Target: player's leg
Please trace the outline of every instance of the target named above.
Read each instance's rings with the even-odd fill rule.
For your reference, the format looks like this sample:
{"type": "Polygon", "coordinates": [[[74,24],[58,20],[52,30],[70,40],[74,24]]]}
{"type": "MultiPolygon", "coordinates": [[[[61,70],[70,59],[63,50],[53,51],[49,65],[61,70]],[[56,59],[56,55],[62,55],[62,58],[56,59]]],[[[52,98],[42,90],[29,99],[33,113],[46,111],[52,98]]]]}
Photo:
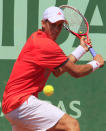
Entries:
{"type": "Polygon", "coordinates": [[[52,105],[47,102],[40,100],[37,98],[33,96],[30,96],[27,101],[24,102],[20,107],[9,113],[4,116],[9,120],[9,121],[11,124],[16,126],[13,131],[17,131],[16,128],[17,127],[25,128],[32,131],[45,131],[51,128],[51,131],[61,130],[66,131],[79,131],[79,126],[77,121],[68,115],[66,114],[58,108],[57,107],[52,105]]]}
{"type": "Polygon", "coordinates": [[[33,131],[25,128],[24,128],[14,125],[12,127],[12,131],[33,131]]]}
{"type": "Polygon", "coordinates": [[[46,131],[80,131],[80,129],[78,121],[67,114],[65,114],[57,123],[56,125],[48,130],[46,131]]]}

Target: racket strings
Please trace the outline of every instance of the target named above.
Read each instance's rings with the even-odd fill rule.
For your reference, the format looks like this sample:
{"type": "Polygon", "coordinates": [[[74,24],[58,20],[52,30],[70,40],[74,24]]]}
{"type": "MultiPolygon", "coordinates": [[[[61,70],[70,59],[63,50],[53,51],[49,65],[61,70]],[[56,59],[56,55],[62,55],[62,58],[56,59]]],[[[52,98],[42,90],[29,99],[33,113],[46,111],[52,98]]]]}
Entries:
{"type": "Polygon", "coordinates": [[[77,33],[83,34],[87,32],[87,26],[85,21],[81,15],[76,11],[70,8],[65,8],[63,9],[65,18],[67,22],[67,24],[65,24],[66,27],[73,31],[77,33]]]}

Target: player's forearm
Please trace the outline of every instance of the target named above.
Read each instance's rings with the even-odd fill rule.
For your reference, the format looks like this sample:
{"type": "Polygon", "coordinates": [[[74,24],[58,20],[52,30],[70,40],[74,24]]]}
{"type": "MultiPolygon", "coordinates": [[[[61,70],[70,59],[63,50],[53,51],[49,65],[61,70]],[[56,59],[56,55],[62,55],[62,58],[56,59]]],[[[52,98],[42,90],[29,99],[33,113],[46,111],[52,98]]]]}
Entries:
{"type": "MultiPolygon", "coordinates": [[[[72,61],[70,62],[75,64],[86,52],[87,51],[83,48],[85,47],[82,47],[81,45],[79,46],[72,52],[73,53],[68,56],[69,60],[70,61],[72,61]]],[[[66,71],[62,70],[64,69],[60,67],[61,68],[59,68],[55,71],[52,73],[57,77],[61,75],[66,71]]]]}
{"type": "Polygon", "coordinates": [[[67,72],[72,76],[76,78],[79,78],[87,75],[91,73],[93,69],[92,70],[92,66],[89,64],[81,65],[77,65],[73,63],[73,66],[69,66],[68,68],[62,69],[64,68],[59,68],[54,72],[52,73],[57,77],[58,77],[64,73],[65,72],[67,72]]]}
{"type": "Polygon", "coordinates": [[[71,53],[68,57],[72,63],[76,63],[77,61],[78,60],[74,57],[76,56],[73,56],[71,53]]]}
{"type": "Polygon", "coordinates": [[[66,71],[72,76],[76,78],[79,78],[87,75],[91,73],[92,71],[93,70],[91,65],[90,64],[82,65],[76,65],[74,64],[71,68],[66,71]]]}

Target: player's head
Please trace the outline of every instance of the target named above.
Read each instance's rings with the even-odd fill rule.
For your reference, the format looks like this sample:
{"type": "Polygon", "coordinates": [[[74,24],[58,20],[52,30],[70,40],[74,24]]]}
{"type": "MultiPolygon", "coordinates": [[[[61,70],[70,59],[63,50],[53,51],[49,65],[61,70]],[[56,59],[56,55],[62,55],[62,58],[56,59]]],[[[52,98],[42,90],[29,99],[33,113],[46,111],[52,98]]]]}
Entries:
{"type": "Polygon", "coordinates": [[[56,39],[61,31],[61,30],[63,26],[63,22],[64,24],[65,20],[63,12],[60,8],[52,6],[52,7],[47,8],[44,12],[43,14],[42,23],[42,28],[45,33],[47,33],[47,34],[51,39],[56,40],[56,39]]]}
{"type": "Polygon", "coordinates": [[[43,16],[43,20],[47,20],[52,23],[54,23],[58,21],[63,20],[64,21],[65,20],[63,12],[60,8],[53,6],[48,8],[44,11],[43,16]]]}

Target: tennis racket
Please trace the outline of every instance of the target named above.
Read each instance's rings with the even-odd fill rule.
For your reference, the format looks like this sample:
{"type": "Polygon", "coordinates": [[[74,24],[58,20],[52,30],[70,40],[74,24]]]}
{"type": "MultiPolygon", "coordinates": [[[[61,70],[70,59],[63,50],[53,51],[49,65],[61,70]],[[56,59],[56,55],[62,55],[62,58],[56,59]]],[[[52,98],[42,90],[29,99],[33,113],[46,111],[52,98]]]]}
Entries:
{"type": "MultiPolygon", "coordinates": [[[[65,17],[66,21],[64,24],[64,28],[80,39],[81,39],[81,36],[86,36],[88,42],[89,40],[89,25],[86,19],[80,12],[80,11],[70,6],[66,5],[61,5],[63,6],[58,7],[62,9],[65,17]]],[[[93,57],[97,55],[96,54],[95,50],[91,47],[90,43],[87,43],[86,41],[87,47],[88,45],[89,50],[93,57]]]]}

